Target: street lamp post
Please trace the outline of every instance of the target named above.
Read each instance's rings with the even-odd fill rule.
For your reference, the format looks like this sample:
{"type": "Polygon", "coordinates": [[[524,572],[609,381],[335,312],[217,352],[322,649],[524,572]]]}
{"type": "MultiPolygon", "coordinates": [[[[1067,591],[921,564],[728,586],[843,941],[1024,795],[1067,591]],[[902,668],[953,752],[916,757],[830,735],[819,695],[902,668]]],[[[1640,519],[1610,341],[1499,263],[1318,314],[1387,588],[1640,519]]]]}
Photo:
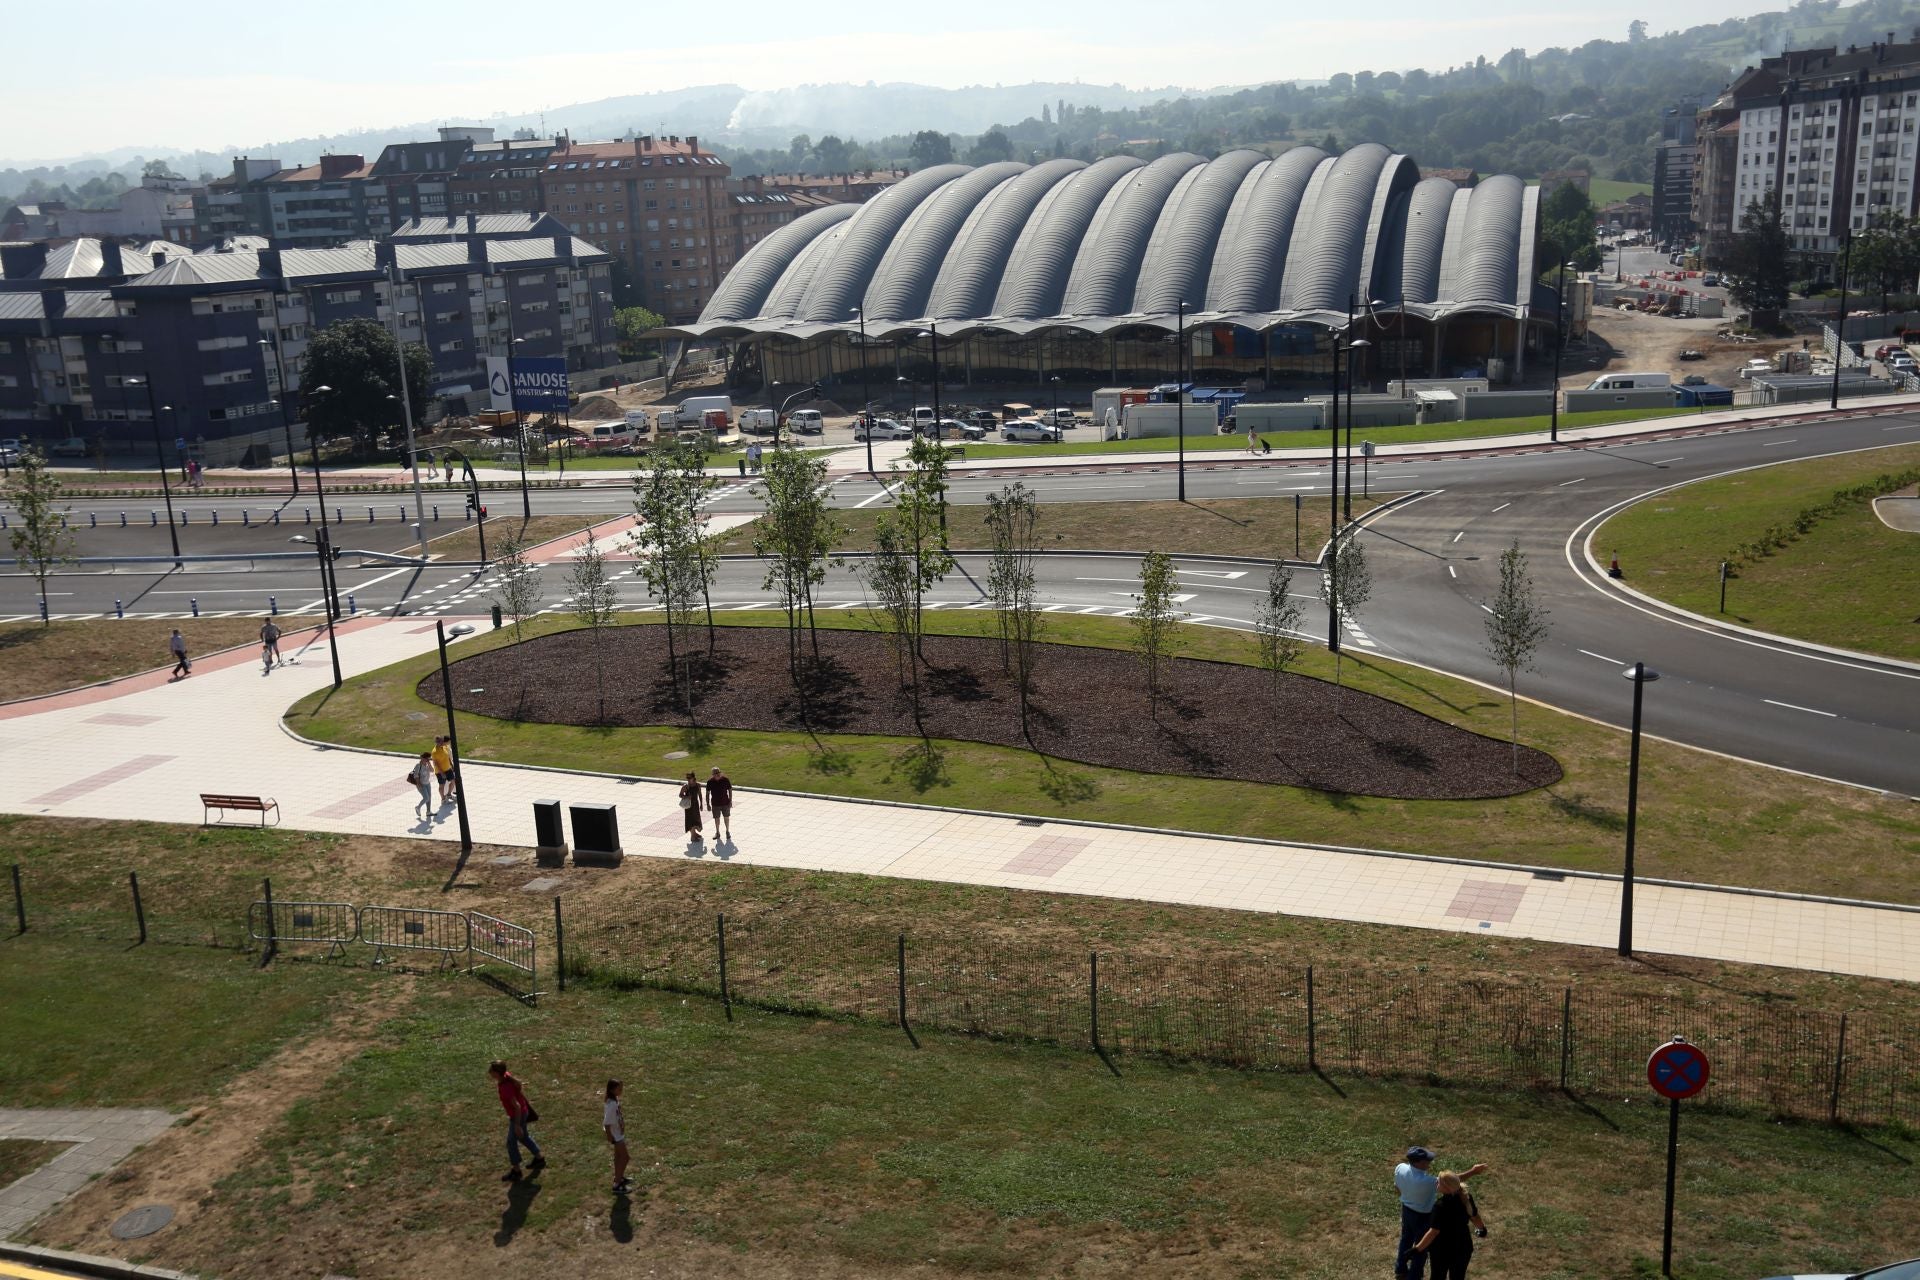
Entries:
{"type": "Polygon", "coordinates": [[[461,770],[454,702],[451,686],[447,652],[448,636],[457,638],[472,633],[474,628],[467,624],[458,624],[449,630],[443,621],[436,621],[436,626],[454,786],[462,853],[470,853],[473,844],[461,770]]]}
{"type": "Polygon", "coordinates": [[[1340,369],[1341,351],[1337,335],[1333,341],[1332,360],[1333,386],[1329,405],[1331,413],[1329,471],[1330,476],[1329,517],[1330,534],[1326,552],[1327,560],[1325,571],[1328,577],[1328,648],[1331,653],[1339,653],[1339,632],[1337,598],[1337,540],[1340,529],[1340,476],[1339,459],[1340,437],[1340,369]]]}
{"type": "Polygon", "coordinates": [[[159,469],[166,509],[169,519],[170,541],[176,568],[182,568],[179,558],[181,554],[170,493],[170,488],[159,425],[158,412],[150,376],[134,380],[145,387],[156,450],[156,459],[159,469]]]}
{"type": "Polygon", "coordinates": [[[1184,423],[1186,396],[1186,346],[1184,316],[1184,297],[1177,302],[1177,316],[1175,338],[1176,346],[1176,413],[1178,442],[1177,449],[1177,499],[1181,502],[1186,502],[1184,466],[1184,423]]]}
{"type": "Polygon", "coordinates": [[[875,468],[872,445],[873,422],[863,309],[854,307],[853,314],[859,324],[861,355],[861,379],[863,398],[860,421],[864,423],[866,438],[866,455],[869,474],[874,476],[875,468]]]}
{"type": "Polygon", "coordinates": [[[289,456],[289,469],[293,496],[299,496],[300,488],[296,453],[291,432],[290,408],[288,403],[289,391],[285,384],[284,368],[279,345],[278,331],[276,326],[274,339],[259,339],[257,343],[273,357],[275,383],[278,388],[278,399],[289,456]]]}
{"type": "MultiPolygon", "coordinates": [[[[402,411],[408,462],[411,468],[413,494],[416,506],[415,532],[423,560],[429,555],[425,530],[425,507],[419,472],[405,348],[400,336],[399,299],[401,280],[397,266],[389,266],[388,273],[390,309],[400,391],[399,398],[402,411]]],[[[423,283],[416,277],[415,299],[422,335],[426,333],[426,301],[423,283]]]]}
{"type": "MultiPolygon", "coordinates": [[[[332,579],[332,571],[330,539],[324,527],[313,542],[318,555],[329,648],[332,662],[333,686],[337,691],[343,683],[334,624],[337,613],[335,602],[337,592],[332,579]]],[[[292,543],[307,545],[308,539],[303,535],[295,535],[288,540],[292,543]]]]}
{"type": "Polygon", "coordinates": [[[1356,349],[1371,347],[1371,343],[1365,339],[1358,339],[1348,343],[1346,350],[1347,355],[1345,453],[1343,487],[1343,522],[1350,523],[1352,519],[1351,506],[1351,473],[1353,414],[1352,399],[1355,377],[1353,363],[1353,356],[1356,349]]]}
{"type": "Polygon", "coordinates": [[[513,375],[513,364],[516,346],[524,344],[525,340],[511,335],[513,330],[511,290],[509,284],[508,299],[509,330],[508,357],[508,375],[510,407],[514,420],[523,502],[523,519],[531,521],[530,499],[526,466],[526,435],[518,404],[517,383],[513,375]]]}
{"type": "Polygon", "coordinates": [[[1059,426],[1058,403],[1060,377],[1056,374],[1049,377],[1050,384],[1053,416],[1053,422],[1055,426],[1059,426]]]}
{"type": "Polygon", "coordinates": [[[1643,691],[1645,685],[1659,679],[1658,673],[1646,667],[1643,662],[1636,662],[1632,668],[1622,671],[1622,676],[1634,682],[1630,740],[1630,754],[1618,955],[1629,958],[1633,952],[1633,900],[1635,844],[1637,813],[1637,793],[1641,736],[1643,691]]]}
{"type": "Polygon", "coordinates": [[[1844,329],[1848,305],[1848,289],[1850,269],[1851,231],[1849,227],[1843,240],[1843,258],[1841,270],[1841,300],[1835,328],[1836,337],[1833,372],[1830,397],[1830,410],[1837,410],[1842,359],[1845,350],[1844,329]]]}
{"type": "Polygon", "coordinates": [[[932,367],[933,431],[936,442],[941,438],[940,364],[939,347],[939,338],[936,320],[930,322],[928,333],[931,340],[932,367]]]}
{"type": "Polygon", "coordinates": [[[1567,270],[1570,264],[1564,262],[1560,265],[1556,298],[1556,321],[1554,335],[1553,364],[1553,379],[1551,385],[1550,414],[1550,441],[1557,443],[1557,434],[1559,410],[1561,364],[1565,333],[1564,320],[1564,294],[1567,270]]]}

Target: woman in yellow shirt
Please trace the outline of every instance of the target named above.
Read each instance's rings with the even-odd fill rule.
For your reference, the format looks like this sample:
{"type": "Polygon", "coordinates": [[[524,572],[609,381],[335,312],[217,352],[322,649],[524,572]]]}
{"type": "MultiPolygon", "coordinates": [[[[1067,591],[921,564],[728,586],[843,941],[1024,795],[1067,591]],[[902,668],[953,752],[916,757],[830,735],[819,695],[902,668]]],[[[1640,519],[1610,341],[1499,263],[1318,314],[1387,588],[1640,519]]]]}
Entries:
{"type": "Polygon", "coordinates": [[[440,803],[445,804],[451,800],[454,788],[453,758],[449,739],[445,736],[436,737],[431,756],[435,777],[439,785],[440,803]]]}

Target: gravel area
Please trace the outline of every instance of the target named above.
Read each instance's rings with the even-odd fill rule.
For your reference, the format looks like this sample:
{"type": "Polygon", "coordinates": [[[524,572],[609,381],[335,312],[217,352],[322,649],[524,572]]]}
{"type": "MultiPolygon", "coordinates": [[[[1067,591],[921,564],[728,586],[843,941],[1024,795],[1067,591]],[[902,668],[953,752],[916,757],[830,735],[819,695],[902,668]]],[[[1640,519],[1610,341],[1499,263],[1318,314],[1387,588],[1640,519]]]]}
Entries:
{"type": "MultiPolygon", "coordinates": [[[[1550,755],[1523,747],[1517,777],[1509,744],[1456,728],[1394,702],[1306,677],[1286,675],[1276,691],[1266,673],[1252,667],[1182,659],[1173,662],[1157,720],[1149,714],[1142,667],[1128,652],[1046,644],[1037,663],[1030,746],[1049,755],[1095,766],[1302,786],[1342,794],[1421,799],[1486,798],[1516,794],[1559,781],[1563,771],[1550,755]]],[[[701,678],[697,722],[704,727],[758,730],[913,736],[917,731],[885,637],[871,632],[821,631],[822,671],[809,695],[805,719],[787,670],[786,633],[780,628],[724,628],[715,660],[701,678]]],[[[455,687],[486,690],[462,697],[462,709],[504,719],[582,725],[598,721],[592,640],[583,629],[538,638],[459,661],[455,687]]],[[[925,640],[923,723],[928,737],[1024,747],[1016,687],[1000,668],[997,641],[929,635],[925,640]]],[[[608,684],[606,723],[619,726],[684,724],[667,677],[664,627],[646,625],[611,628],[603,637],[608,684]]],[[[440,703],[438,674],[417,686],[421,698],[440,703]]]]}

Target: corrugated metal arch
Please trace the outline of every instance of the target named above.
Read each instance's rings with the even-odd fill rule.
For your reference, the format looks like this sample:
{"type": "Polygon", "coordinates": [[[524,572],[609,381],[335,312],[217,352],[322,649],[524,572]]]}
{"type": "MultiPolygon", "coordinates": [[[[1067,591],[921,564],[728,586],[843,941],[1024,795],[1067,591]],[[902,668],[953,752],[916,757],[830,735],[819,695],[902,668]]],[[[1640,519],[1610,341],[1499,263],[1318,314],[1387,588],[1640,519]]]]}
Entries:
{"type": "Polygon", "coordinates": [[[927,314],[937,318],[973,318],[993,314],[993,302],[1021,233],[1044,198],[1064,181],[1085,168],[1084,162],[1068,158],[1045,161],[999,186],[982,201],[955,238],[934,285],[927,314]]]}
{"type": "Polygon", "coordinates": [[[996,188],[1029,168],[1023,162],[1007,161],[979,167],[943,186],[918,207],[894,237],[864,293],[863,309],[870,317],[889,320],[917,318],[929,313],[927,305],[938,273],[964,223],[996,188]]]}
{"type": "Polygon", "coordinates": [[[1151,234],[1172,192],[1189,171],[1206,163],[1201,156],[1184,152],[1160,157],[1119,183],[1096,215],[1074,263],[1063,305],[1066,314],[1110,315],[1130,312],[1135,286],[1151,234]]]}
{"type": "Polygon", "coordinates": [[[1144,164],[1133,156],[1111,156],[1096,162],[1051,190],[1037,208],[1011,254],[992,314],[1022,319],[1059,315],[1076,255],[1096,212],[1117,183],[1144,164]]]}
{"type": "Polygon", "coordinates": [[[1220,250],[1216,253],[1206,306],[1213,311],[1272,311],[1279,294],[1291,240],[1309,181],[1328,156],[1317,147],[1294,147],[1283,153],[1260,172],[1237,218],[1230,214],[1220,250]]]}
{"type": "Polygon", "coordinates": [[[1361,281],[1361,269],[1380,176],[1392,155],[1384,145],[1369,142],[1348,150],[1324,168],[1303,239],[1297,232],[1291,245],[1280,300],[1280,310],[1307,313],[1344,313],[1361,281]]]}
{"type": "Polygon", "coordinates": [[[850,216],[837,222],[824,233],[814,238],[794,259],[771,292],[762,312],[763,318],[781,320],[796,319],[818,272],[832,260],[853,222],[850,216]]]}
{"type": "Polygon", "coordinates": [[[1381,300],[1376,289],[1387,263],[1392,262],[1391,273],[1397,277],[1407,198],[1420,180],[1417,166],[1406,156],[1391,152],[1378,178],[1366,229],[1361,266],[1357,276],[1358,302],[1364,304],[1381,300]]]}
{"type": "Polygon", "coordinates": [[[817,270],[797,313],[803,320],[826,323],[843,321],[861,301],[883,256],[912,214],[939,189],[970,172],[966,165],[936,166],[920,171],[862,204],[852,219],[848,221],[833,258],[817,270]]]}
{"type": "Polygon", "coordinates": [[[1520,256],[1519,238],[1524,184],[1516,177],[1502,175],[1487,179],[1470,192],[1460,266],[1455,289],[1443,300],[1451,306],[1493,305],[1511,308],[1516,299],[1516,277],[1520,256]]]}
{"type": "Polygon", "coordinates": [[[853,216],[858,206],[836,205],[813,210],[772,233],[748,250],[747,254],[724,276],[700,318],[700,324],[740,321],[762,313],[768,298],[796,257],[815,239],[836,224],[853,216]]]}
{"type": "Polygon", "coordinates": [[[1212,266],[1227,217],[1249,172],[1269,160],[1262,152],[1240,148],[1218,157],[1193,172],[1167,205],[1148,244],[1131,310],[1151,314],[1173,311],[1182,300],[1191,311],[1204,306],[1212,266]]]}
{"type": "Polygon", "coordinates": [[[1417,184],[1408,200],[1403,236],[1397,295],[1394,301],[1412,305],[1429,305],[1438,300],[1442,255],[1445,247],[1450,210],[1457,189],[1454,183],[1444,178],[1429,178],[1417,184]]]}

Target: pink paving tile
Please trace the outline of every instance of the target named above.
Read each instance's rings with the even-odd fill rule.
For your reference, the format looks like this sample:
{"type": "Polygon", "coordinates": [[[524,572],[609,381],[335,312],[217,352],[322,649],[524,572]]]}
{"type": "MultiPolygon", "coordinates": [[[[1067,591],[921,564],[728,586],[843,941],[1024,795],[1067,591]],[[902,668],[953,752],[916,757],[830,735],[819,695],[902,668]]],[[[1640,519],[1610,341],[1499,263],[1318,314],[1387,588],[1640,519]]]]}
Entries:
{"type": "Polygon", "coordinates": [[[636,516],[620,516],[579,531],[527,549],[526,556],[530,563],[547,563],[567,558],[575,549],[584,545],[591,531],[609,560],[630,560],[635,558],[624,550],[624,535],[638,527],[640,522],[636,516]]]}
{"type": "Polygon", "coordinates": [[[1511,922],[1528,889],[1525,885],[1469,879],[1464,881],[1444,914],[1449,916],[1503,923],[1511,922]]]}
{"type": "Polygon", "coordinates": [[[684,815],[681,811],[676,811],[660,818],[635,832],[637,837],[644,838],[675,839],[685,834],[684,815]]]}
{"type": "Polygon", "coordinates": [[[139,727],[161,722],[165,717],[116,712],[108,712],[87,718],[84,723],[121,727],[139,727]]]}
{"type": "Polygon", "coordinates": [[[1044,835],[1035,839],[1023,850],[1000,868],[1001,872],[1041,877],[1050,877],[1066,866],[1080,853],[1090,845],[1092,841],[1056,835],[1044,835]]]}
{"type": "Polygon", "coordinates": [[[394,760],[395,776],[393,782],[385,782],[334,802],[322,808],[313,811],[307,816],[325,819],[343,819],[355,816],[384,802],[405,795],[417,803],[417,792],[406,784],[400,760],[394,760]]]}
{"type": "Polygon", "coordinates": [[[113,785],[175,759],[173,755],[141,755],[108,769],[32,798],[28,803],[39,805],[51,805],[60,804],[113,785]]]}

